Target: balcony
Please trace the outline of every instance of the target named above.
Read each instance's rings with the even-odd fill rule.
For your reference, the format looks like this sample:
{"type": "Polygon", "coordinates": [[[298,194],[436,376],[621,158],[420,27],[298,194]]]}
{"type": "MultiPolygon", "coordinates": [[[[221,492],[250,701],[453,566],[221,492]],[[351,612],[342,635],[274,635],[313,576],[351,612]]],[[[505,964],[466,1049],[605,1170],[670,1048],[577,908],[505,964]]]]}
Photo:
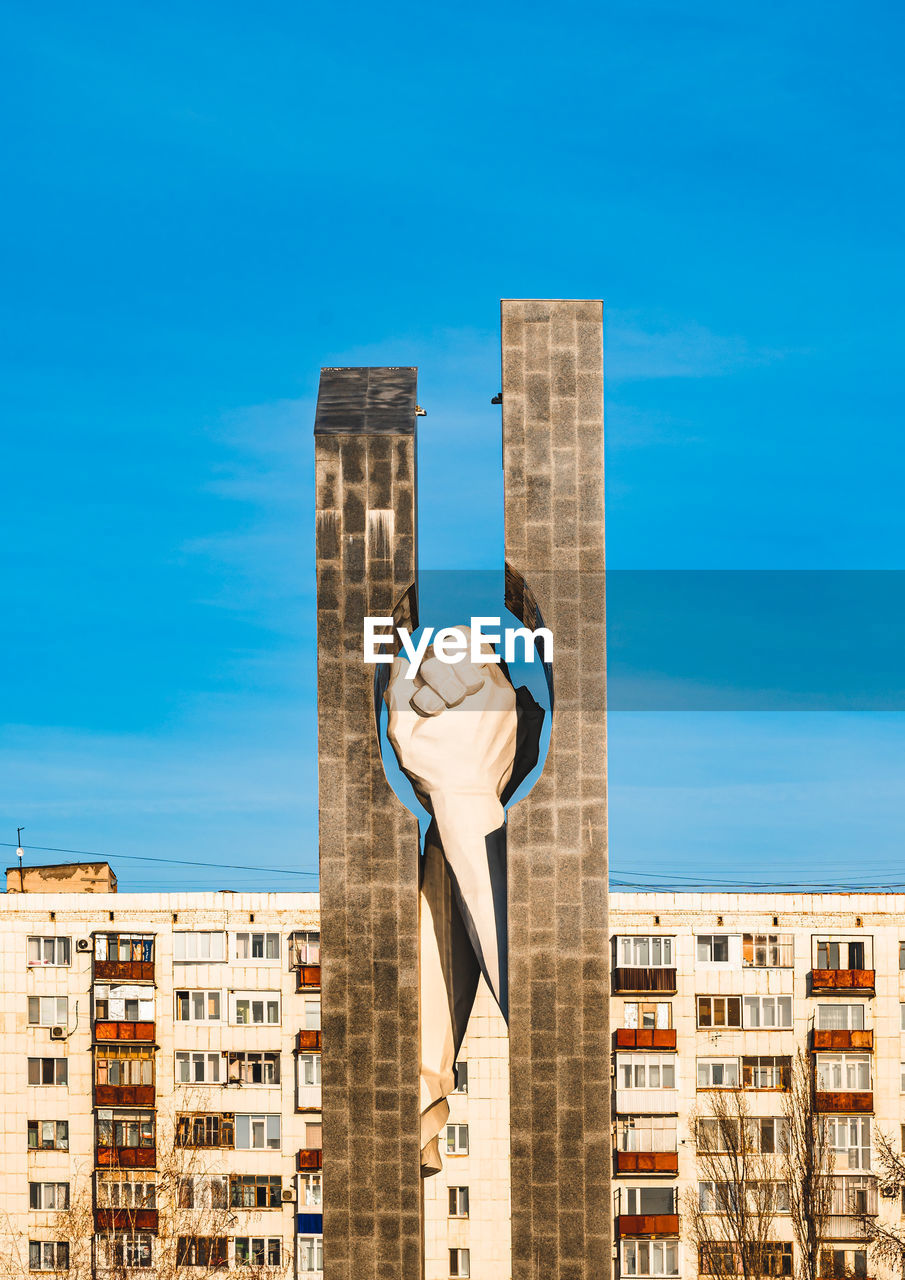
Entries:
{"type": "Polygon", "coordinates": [[[99,1208],[94,1210],[95,1230],[99,1232],[121,1231],[130,1233],[138,1231],[158,1232],[158,1210],[152,1209],[99,1208]]]}
{"type": "Polygon", "coordinates": [[[319,1148],[315,1149],[308,1148],[299,1150],[297,1156],[297,1168],[304,1171],[311,1170],[317,1170],[322,1168],[322,1149],[319,1148]]]}
{"type": "Polygon", "coordinates": [[[864,1114],[873,1112],[873,1092],[831,1091],[816,1091],[815,1096],[815,1108],[818,1113],[864,1114]]]}
{"type": "Polygon", "coordinates": [[[100,1168],[154,1168],[156,1164],[156,1149],[152,1147],[115,1147],[97,1146],[96,1151],[96,1165],[100,1168]]]}
{"type": "Polygon", "coordinates": [[[94,981],[116,981],[130,983],[154,983],[154,961],[122,960],[94,960],[94,981]]]}
{"type": "MultiPolygon", "coordinates": [[[[825,1240],[854,1241],[867,1239],[861,1218],[856,1216],[831,1214],[826,1217],[824,1235],[825,1240]]],[[[876,1215],[876,1206],[872,1212],[876,1215]]]]}
{"type": "Polygon", "coordinates": [[[298,1031],[297,1050],[301,1052],[321,1051],[321,1042],[321,1029],[315,1030],[303,1029],[298,1031]]]}
{"type": "Polygon", "coordinates": [[[812,993],[827,993],[859,991],[868,994],[873,994],[875,987],[875,969],[812,969],[810,975],[810,987],[812,993]]]}
{"type": "Polygon", "coordinates": [[[678,1152],[652,1152],[616,1151],[615,1156],[614,1171],[617,1175],[630,1174],[678,1174],[678,1152]]]}
{"type": "Polygon", "coordinates": [[[155,1085],[123,1085],[95,1084],[94,1094],[96,1107],[155,1107],[155,1085]]]}
{"type": "Polygon", "coordinates": [[[615,1111],[619,1114],[627,1115],[638,1114],[677,1115],[679,1110],[678,1099],[679,1095],[677,1089],[616,1089],[615,1111]]]}
{"type": "Polygon", "coordinates": [[[679,1232],[679,1214],[647,1214],[633,1215],[619,1214],[616,1220],[618,1233],[621,1237],[644,1236],[655,1236],[676,1237],[679,1232]]]}
{"type": "Polygon", "coordinates": [[[298,1112],[322,1110],[322,1090],[320,1084],[308,1085],[301,1084],[297,1088],[296,1111],[298,1112]]]}
{"type": "Polygon", "coordinates": [[[630,994],[655,992],[676,994],[676,970],[672,968],[653,967],[633,968],[615,968],[613,976],[615,994],[630,994]]]}
{"type": "Polygon", "coordinates": [[[615,1031],[615,1048],[620,1049],[639,1049],[676,1050],[676,1029],[660,1028],[622,1028],[615,1031]]]}
{"type": "Polygon", "coordinates": [[[94,1042],[124,1041],[136,1041],[153,1043],[155,1039],[155,1022],[136,1022],[97,1020],[94,1024],[94,1042]]]}
{"type": "Polygon", "coordinates": [[[296,967],[297,991],[313,989],[319,989],[321,985],[321,966],[319,965],[300,965],[296,967]]]}
{"type": "Polygon", "coordinates": [[[873,1051],[873,1030],[819,1029],[815,1028],[812,1033],[812,1047],[813,1051],[828,1050],[862,1050],[873,1051]]]}

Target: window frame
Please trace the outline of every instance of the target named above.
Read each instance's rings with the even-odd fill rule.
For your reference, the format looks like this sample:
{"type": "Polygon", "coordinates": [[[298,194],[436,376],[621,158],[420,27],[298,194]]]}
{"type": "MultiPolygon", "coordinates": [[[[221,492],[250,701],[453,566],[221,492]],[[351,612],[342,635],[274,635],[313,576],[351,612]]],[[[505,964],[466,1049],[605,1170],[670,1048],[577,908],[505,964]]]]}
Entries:
{"type": "Polygon", "coordinates": [[[26,939],[26,967],[30,969],[71,967],[72,961],[72,940],[71,935],[28,935],[26,939]],[[39,953],[42,958],[33,961],[27,957],[32,943],[37,943],[39,953]],[[54,955],[52,959],[43,958],[49,942],[54,955]],[[58,947],[66,952],[66,959],[57,959],[57,953],[58,947]]]}
{"type": "Polygon", "coordinates": [[[696,1004],[696,1025],[698,1029],[710,1030],[719,1029],[743,1029],[742,1018],[742,996],[738,994],[723,995],[699,994],[695,996],[696,1004]],[[723,1021],[717,1021],[715,1017],[718,1001],[722,1006],[723,1021]],[[702,1017],[702,1002],[709,1002],[709,1012],[706,1019],[702,1017]],[[731,1020],[730,1013],[733,1001],[737,1015],[737,1021],[731,1020]]]}

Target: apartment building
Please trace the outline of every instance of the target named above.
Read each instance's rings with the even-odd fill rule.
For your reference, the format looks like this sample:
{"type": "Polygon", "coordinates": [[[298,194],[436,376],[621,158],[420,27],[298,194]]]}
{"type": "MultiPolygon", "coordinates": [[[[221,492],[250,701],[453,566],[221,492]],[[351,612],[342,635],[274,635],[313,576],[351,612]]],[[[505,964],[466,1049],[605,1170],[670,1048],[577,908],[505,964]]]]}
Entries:
{"type": "Polygon", "coordinates": [[[319,918],[317,894],[119,894],[112,880],[70,893],[72,878],[47,871],[21,884],[13,872],[0,905],[0,1096],[0,1276],[63,1271],[74,1277],[156,1271],[166,1275],[223,1266],[316,1280],[322,1273],[319,918]]]}

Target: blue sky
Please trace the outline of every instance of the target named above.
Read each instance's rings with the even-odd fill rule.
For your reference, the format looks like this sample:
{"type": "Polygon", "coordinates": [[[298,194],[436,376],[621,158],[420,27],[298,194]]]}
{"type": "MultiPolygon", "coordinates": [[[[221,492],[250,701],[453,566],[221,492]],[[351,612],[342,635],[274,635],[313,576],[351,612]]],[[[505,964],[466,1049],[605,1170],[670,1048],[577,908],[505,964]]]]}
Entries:
{"type": "MultiPolygon", "coordinates": [[[[3,625],[0,631],[0,839],[40,845],[117,854],[122,887],[309,887],[316,864],[312,609],[312,412],[321,364],[419,365],[422,565],[437,568],[492,568],[501,556],[497,329],[500,296],[588,296],[606,299],[608,563],[618,569],[899,569],[903,567],[902,330],[902,14],[899,6],[664,4],[318,7],[283,4],[7,5],[1,86],[6,124],[2,313],[3,625]],[[145,855],[217,864],[214,870],[125,860],[145,855]]],[[[905,805],[905,723],[899,714],[759,712],[615,712],[610,719],[611,847],[614,868],[770,878],[890,874],[901,860],[905,805]]]]}

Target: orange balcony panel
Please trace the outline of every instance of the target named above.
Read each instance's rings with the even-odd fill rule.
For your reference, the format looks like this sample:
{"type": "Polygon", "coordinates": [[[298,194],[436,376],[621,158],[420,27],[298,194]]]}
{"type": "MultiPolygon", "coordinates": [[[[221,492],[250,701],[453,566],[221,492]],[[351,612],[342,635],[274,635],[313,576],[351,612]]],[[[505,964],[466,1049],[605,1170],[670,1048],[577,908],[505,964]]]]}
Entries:
{"type": "Polygon", "coordinates": [[[297,982],[297,990],[312,989],[319,989],[321,985],[321,965],[301,965],[296,968],[297,982]]]}
{"type": "Polygon", "coordinates": [[[618,1215],[617,1222],[617,1228],[619,1236],[677,1236],[679,1231],[679,1214],[656,1214],[626,1215],[618,1215]]]}
{"type": "Polygon", "coordinates": [[[123,1231],[128,1232],[139,1231],[158,1232],[158,1211],[154,1209],[121,1209],[103,1208],[94,1210],[96,1232],[123,1231]]]}
{"type": "Polygon", "coordinates": [[[618,1151],[615,1154],[615,1173],[620,1174],[669,1174],[678,1172],[678,1152],[640,1152],[618,1151]]]}
{"type": "Polygon", "coordinates": [[[94,980],[101,981],[143,982],[154,983],[154,961],[94,960],[94,980]]]}
{"type": "Polygon", "coordinates": [[[117,1085],[95,1084],[95,1105],[99,1107],[144,1107],[153,1108],[155,1104],[155,1085],[117,1085]]]}
{"type": "Polygon", "coordinates": [[[855,991],[873,992],[875,987],[875,971],[856,969],[811,969],[811,991],[833,992],[838,991],[855,991]]]}
{"type": "Polygon", "coordinates": [[[676,1030],[667,1028],[640,1028],[636,1029],[624,1028],[615,1031],[615,1045],[617,1049],[653,1049],[672,1050],[676,1049],[676,1030]]]}
{"type": "Polygon", "coordinates": [[[97,1146],[96,1151],[96,1163],[99,1168],[154,1168],[156,1164],[156,1149],[144,1147],[134,1148],[118,1148],[97,1146]]]}
{"type": "Polygon", "coordinates": [[[812,1035],[812,1047],[814,1051],[825,1050],[844,1050],[855,1049],[873,1051],[873,1030],[819,1029],[814,1028],[812,1035]]]}
{"type": "Polygon", "coordinates": [[[821,1113],[863,1114],[873,1112],[873,1097],[872,1092],[826,1092],[818,1091],[815,1095],[815,1102],[816,1110],[821,1113]]]}
{"type": "Polygon", "coordinates": [[[614,973],[614,992],[619,994],[657,992],[674,994],[676,990],[676,972],[674,968],[643,967],[639,968],[615,968],[614,973]]]}
{"type": "Polygon", "coordinates": [[[298,1040],[297,1047],[298,1051],[321,1051],[321,1030],[313,1030],[303,1029],[298,1031],[298,1040]]]}
{"type": "Polygon", "coordinates": [[[298,1151],[297,1162],[297,1168],[300,1170],[313,1170],[322,1168],[322,1149],[302,1149],[298,1151]]]}
{"type": "Polygon", "coordinates": [[[96,1042],[109,1041],[128,1041],[155,1042],[155,1023],[148,1022],[103,1021],[97,1020],[94,1025],[94,1038],[96,1042]]]}

